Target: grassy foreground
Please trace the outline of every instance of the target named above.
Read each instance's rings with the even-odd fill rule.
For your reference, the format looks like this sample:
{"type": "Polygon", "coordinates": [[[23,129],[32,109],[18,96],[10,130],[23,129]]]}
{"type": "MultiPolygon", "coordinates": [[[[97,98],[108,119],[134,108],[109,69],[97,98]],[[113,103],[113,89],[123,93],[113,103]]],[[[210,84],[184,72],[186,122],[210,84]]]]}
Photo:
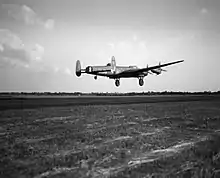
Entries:
{"type": "Polygon", "coordinates": [[[0,112],[0,161],[0,177],[24,178],[29,177],[37,178],[90,177],[98,178],[105,177],[133,177],[143,178],[150,177],[220,177],[220,100],[214,101],[175,102],[120,105],[100,105],[53,107],[17,110],[6,110],[0,112]]]}

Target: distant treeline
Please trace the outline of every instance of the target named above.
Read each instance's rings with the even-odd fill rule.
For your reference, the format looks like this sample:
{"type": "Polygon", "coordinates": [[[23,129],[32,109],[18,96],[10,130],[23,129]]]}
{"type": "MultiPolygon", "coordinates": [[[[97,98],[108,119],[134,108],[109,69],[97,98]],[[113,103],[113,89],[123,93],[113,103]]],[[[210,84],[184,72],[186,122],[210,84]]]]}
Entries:
{"type": "Polygon", "coordinates": [[[188,92],[170,91],[164,91],[160,92],[148,91],[146,92],[134,92],[122,93],[114,92],[116,93],[106,92],[93,92],[89,93],[75,92],[38,92],[1,92],[0,95],[26,95],[45,96],[55,96],[53,95],[62,96],[128,96],[147,95],[211,95],[220,94],[220,91],[214,92],[209,91],[197,92],[188,92]]]}

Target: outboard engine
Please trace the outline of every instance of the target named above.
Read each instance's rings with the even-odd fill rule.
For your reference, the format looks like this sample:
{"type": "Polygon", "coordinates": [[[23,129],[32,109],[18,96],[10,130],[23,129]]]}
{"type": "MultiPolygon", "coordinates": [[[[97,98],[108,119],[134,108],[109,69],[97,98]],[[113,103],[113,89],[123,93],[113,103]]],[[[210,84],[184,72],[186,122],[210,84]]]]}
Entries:
{"type": "Polygon", "coordinates": [[[81,65],[79,60],[77,60],[76,63],[76,71],[75,72],[78,77],[82,76],[81,75],[81,65]]]}
{"type": "Polygon", "coordinates": [[[151,72],[156,74],[157,75],[161,74],[162,69],[160,68],[156,69],[152,69],[151,72]]]}
{"type": "MultiPolygon", "coordinates": [[[[163,70],[165,72],[167,71],[165,70],[160,67],[156,69],[152,69],[151,72],[156,74],[157,75],[161,74],[163,70]]],[[[159,67],[161,65],[159,62],[159,67]]]]}

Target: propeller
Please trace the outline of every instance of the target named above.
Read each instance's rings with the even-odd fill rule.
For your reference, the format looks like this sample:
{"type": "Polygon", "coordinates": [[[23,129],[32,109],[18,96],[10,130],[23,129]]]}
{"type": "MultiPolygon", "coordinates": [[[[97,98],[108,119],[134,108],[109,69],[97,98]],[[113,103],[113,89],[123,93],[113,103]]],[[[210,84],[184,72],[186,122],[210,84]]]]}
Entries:
{"type": "Polygon", "coordinates": [[[161,71],[166,72],[167,72],[167,70],[161,69],[161,71]]]}

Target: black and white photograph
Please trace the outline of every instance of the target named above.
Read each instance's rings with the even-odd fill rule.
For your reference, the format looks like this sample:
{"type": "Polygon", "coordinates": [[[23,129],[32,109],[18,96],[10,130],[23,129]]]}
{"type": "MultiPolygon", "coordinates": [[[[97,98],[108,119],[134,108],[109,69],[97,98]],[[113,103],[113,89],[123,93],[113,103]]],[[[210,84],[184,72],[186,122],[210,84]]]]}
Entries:
{"type": "Polygon", "coordinates": [[[220,177],[220,41],[220,0],[0,0],[0,178],[216,178],[220,177]]]}

